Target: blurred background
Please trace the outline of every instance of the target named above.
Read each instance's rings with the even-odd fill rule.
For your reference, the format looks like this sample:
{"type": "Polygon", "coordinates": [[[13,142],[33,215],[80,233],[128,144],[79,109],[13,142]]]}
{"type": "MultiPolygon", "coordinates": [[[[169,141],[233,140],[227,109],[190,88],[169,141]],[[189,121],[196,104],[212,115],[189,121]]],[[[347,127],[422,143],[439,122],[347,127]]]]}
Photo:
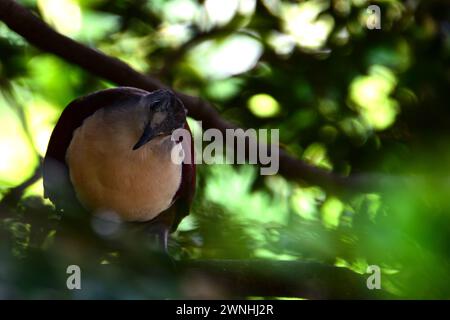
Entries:
{"type": "MultiPolygon", "coordinates": [[[[383,289],[397,297],[450,299],[450,106],[448,96],[450,80],[450,30],[448,1],[443,0],[373,1],[357,0],[197,0],[21,0],[21,4],[33,11],[60,33],[123,60],[140,72],[157,77],[177,90],[203,98],[215,104],[223,117],[246,128],[279,128],[281,146],[293,155],[319,168],[344,175],[359,175],[364,179],[381,181],[379,189],[371,193],[355,192],[342,198],[307,182],[291,182],[280,176],[260,176],[255,166],[199,165],[196,197],[191,214],[172,237],[170,251],[174,259],[256,259],[312,261],[365,274],[368,264],[381,266],[383,289]],[[367,29],[367,8],[371,3],[381,7],[381,30],[367,29]]],[[[124,298],[207,297],[233,297],[232,293],[217,292],[212,284],[194,277],[181,279],[164,274],[165,268],[156,266],[146,248],[117,236],[118,230],[60,217],[43,197],[42,181],[36,173],[54,125],[64,107],[75,98],[113,85],[30,45],[0,21],[0,298],[124,298]],[[83,271],[83,291],[70,291],[65,288],[66,268],[70,264],[79,264],[83,271]]],[[[191,118],[194,134],[200,134],[198,125],[191,118]]]]}

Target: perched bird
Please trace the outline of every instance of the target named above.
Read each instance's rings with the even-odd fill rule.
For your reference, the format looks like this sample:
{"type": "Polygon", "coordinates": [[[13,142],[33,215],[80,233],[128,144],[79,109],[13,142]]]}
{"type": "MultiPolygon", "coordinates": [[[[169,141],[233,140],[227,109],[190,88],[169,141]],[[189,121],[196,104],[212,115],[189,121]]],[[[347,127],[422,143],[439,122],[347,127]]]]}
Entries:
{"type": "Polygon", "coordinates": [[[122,221],[146,223],[158,237],[164,250],[167,250],[168,233],[175,230],[182,219],[188,214],[195,188],[195,165],[193,159],[193,145],[191,136],[183,143],[170,138],[173,131],[180,128],[189,129],[186,119],[186,111],[182,102],[169,90],[159,90],[151,92],[129,87],[122,87],[99,91],[73,101],[65,108],[52,133],[43,165],[44,196],[50,199],[58,209],[66,210],[73,207],[83,208],[90,212],[114,212],[122,221]],[[181,147],[185,149],[187,144],[191,149],[188,153],[191,159],[180,164],[170,158],[174,147],[181,147]]]}

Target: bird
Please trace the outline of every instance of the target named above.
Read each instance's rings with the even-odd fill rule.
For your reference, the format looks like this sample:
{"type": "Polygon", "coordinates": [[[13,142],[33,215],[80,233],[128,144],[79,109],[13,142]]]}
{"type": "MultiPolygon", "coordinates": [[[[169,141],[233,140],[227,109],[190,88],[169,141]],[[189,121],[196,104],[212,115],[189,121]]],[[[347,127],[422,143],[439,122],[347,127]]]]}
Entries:
{"type": "Polygon", "coordinates": [[[98,91],[74,100],[64,109],[52,132],[43,162],[43,175],[44,197],[49,199],[59,211],[64,212],[74,208],[92,213],[105,212],[112,212],[123,222],[148,226],[148,230],[158,239],[161,249],[167,252],[169,234],[175,230],[183,218],[188,215],[195,192],[196,172],[191,132],[186,118],[187,112],[181,100],[170,89],[161,89],[150,92],[132,87],[118,87],[98,91]],[[190,157],[190,161],[176,162],[171,157],[171,153],[176,147],[190,157]],[[172,138],[172,134],[177,128],[189,131],[188,142],[172,138]]]}

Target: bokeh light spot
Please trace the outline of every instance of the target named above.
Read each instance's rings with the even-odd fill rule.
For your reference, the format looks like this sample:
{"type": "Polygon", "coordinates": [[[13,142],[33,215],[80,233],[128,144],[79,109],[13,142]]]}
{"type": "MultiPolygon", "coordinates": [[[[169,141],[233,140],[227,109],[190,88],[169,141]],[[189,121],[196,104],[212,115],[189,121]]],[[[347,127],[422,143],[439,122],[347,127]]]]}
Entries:
{"type": "Polygon", "coordinates": [[[0,97],[0,121],[0,184],[5,187],[8,187],[16,185],[20,183],[30,176],[37,164],[37,158],[32,146],[30,144],[27,137],[22,128],[22,124],[12,109],[6,106],[6,102],[0,97]]]}
{"type": "Polygon", "coordinates": [[[276,116],[280,111],[280,106],[278,102],[271,96],[267,94],[256,94],[251,97],[248,101],[248,106],[251,112],[258,117],[265,118],[276,116]]]}
{"type": "Polygon", "coordinates": [[[317,49],[324,45],[334,25],[334,18],[326,14],[320,15],[320,13],[328,7],[329,3],[326,1],[309,1],[298,4],[284,4],[282,12],[282,16],[285,30],[288,34],[292,35],[299,46],[308,49],[317,49]]]}
{"type": "Polygon", "coordinates": [[[196,67],[201,74],[205,77],[213,79],[222,79],[234,75],[243,73],[253,68],[256,64],[262,53],[263,49],[260,42],[248,36],[242,35],[237,35],[228,38],[222,41],[208,41],[201,44],[191,51],[189,57],[189,62],[196,67]]]}
{"type": "Polygon", "coordinates": [[[398,102],[389,96],[396,86],[397,80],[395,76],[390,69],[379,65],[375,65],[369,69],[369,75],[356,77],[352,82],[350,86],[350,99],[356,106],[357,110],[369,126],[377,130],[384,130],[394,123],[398,110],[398,102]]]}
{"type": "Polygon", "coordinates": [[[77,2],[73,0],[38,0],[37,3],[39,9],[42,14],[45,21],[52,25],[60,32],[66,35],[71,35],[75,34],[81,30],[82,24],[82,18],[81,9],[77,2]]]}
{"type": "Polygon", "coordinates": [[[338,199],[334,197],[330,197],[322,206],[321,210],[322,216],[322,220],[325,226],[329,228],[337,228],[339,225],[339,221],[342,211],[343,213],[344,206],[342,202],[338,199]]]}

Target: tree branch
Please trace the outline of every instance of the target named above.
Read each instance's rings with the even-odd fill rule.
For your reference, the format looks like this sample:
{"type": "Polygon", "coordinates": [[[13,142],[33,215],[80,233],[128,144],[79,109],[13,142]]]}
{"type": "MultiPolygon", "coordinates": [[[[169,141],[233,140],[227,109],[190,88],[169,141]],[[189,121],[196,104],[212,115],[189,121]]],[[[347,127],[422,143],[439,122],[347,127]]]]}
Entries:
{"type": "MultiPolygon", "coordinates": [[[[42,50],[53,53],[69,62],[79,66],[93,74],[123,86],[131,86],[151,91],[167,87],[157,79],[139,73],[123,62],[115,58],[110,57],[95,49],[90,48],[56,32],[31,12],[13,0],[0,0],[0,19],[6,23],[8,27],[25,38],[29,42],[42,50]]],[[[367,191],[374,188],[370,180],[359,177],[344,177],[319,169],[293,157],[280,148],[279,156],[280,164],[280,174],[290,180],[304,180],[312,184],[318,185],[330,192],[341,194],[345,194],[349,191],[367,191]]],[[[222,118],[215,108],[208,102],[196,97],[181,93],[177,93],[189,111],[189,115],[198,120],[202,120],[204,128],[216,128],[223,132],[227,129],[237,127],[222,118]]]]}
{"type": "Polygon", "coordinates": [[[0,201],[0,208],[3,206],[16,204],[20,199],[27,188],[31,186],[41,178],[41,172],[42,168],[41,167],[42,159],[39,159],[39,164],[34,171],[31,176],[24,181],[20,184],[16,186],[11,188],[5,193],[3,197],[0,201]]]}
{"type": "MultiPolygon", "coordinates": [[[[219,298],[242,298],[250,296],[277,297],[293,297],[313,299],[391,299],[396,297],[382,290],[368,290],[366,282],[368,276],[359,275],[348,269],[316,263],[293,261],[249,260],[197,260],[193,261],[177,261],[177,267],[183,271],[186,277],[193,279],[190,284],[190,292],[194,291],[195,281],[201,284],[210,283],[219,295],[226,295],[219,298]]],[[[201,296],[193,296],[192,298],[206,298],[201,296]]]]}

